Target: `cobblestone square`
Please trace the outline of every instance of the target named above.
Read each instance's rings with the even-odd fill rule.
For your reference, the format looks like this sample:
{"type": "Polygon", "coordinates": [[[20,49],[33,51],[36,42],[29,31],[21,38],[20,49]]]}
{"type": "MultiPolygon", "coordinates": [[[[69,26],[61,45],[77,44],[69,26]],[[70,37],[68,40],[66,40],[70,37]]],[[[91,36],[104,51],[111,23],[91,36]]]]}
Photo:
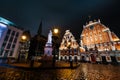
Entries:
{"type": "Polygon", "coordinates": [[[74,69],[67,68],[63,69],[41,69],[29,70],[14,68],[12,68],[0,67],[0,80],[114,80],[112,79],[116,80],[119,80],[120,78],[120,68],[119,68],[120,66],[118,65],[115,66],[110,64],[107,65],[103,64],[98,64],[84,63],[80,63],[80,66],[74,69]]]}

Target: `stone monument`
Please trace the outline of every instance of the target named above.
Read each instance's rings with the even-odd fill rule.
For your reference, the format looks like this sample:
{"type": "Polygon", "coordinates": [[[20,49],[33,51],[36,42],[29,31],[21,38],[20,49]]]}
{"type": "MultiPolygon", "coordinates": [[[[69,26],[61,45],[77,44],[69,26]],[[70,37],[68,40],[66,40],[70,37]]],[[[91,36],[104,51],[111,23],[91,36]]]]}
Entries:
{"type": "Polygon", "coordinates": [[[44,50],[44,55],[48,57],[52,57],[52,49],[53,51],[52,44],[52,32],[51,29],[48,35],[48,41],[46,43],[44,50]]]}

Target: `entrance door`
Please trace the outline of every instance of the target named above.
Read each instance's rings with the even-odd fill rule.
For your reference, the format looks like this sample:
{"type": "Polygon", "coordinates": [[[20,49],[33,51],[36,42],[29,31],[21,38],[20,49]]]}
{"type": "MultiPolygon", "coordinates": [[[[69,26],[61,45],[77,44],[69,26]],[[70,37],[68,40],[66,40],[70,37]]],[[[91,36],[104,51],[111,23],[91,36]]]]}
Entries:
{"type": "Polygon", "coordinates": [[[85,57],[83,56],[81,56],[81,62],[85,62],[85,57]]]}
{"type": "Polygon", "coordinates": [[[63,57],[60,57],[60,60],[63,60],[63,57]]]}
{"type": "Polygon", "coordinates": [[[111,56],[112,64],[117,64],[117,61],[115,56],[111,56]]]}
{"type": "Polygon", "coordinates": [[[92,55],[91,53],[91,62],[94,63],[96,62],[96,58],[93,53],[92,55]]]}
{"type": "Polygon", "coordinates": [[[105,56],[102,56],[102,63],[105,64],[107,63],[106,58],[105,56]]]}
{"type": "Polygon", "coordinates": [[[67,57],[65,55],[65,61],[67,61],[67,57]]]}

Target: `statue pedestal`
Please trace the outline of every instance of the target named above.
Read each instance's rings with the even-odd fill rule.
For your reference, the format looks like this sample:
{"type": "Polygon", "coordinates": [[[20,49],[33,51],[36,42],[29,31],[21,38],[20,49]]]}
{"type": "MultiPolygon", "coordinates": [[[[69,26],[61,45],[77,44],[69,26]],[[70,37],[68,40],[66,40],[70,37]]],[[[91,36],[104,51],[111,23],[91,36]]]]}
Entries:
{"type": "Polygon", "coordinates": [[[53,52],[52,44],[50,43],[46,43],[44,50],[44,56],[45,60],[52,60],[52,50],[53,52]]]}
{"type": "Polygon", "coordinates": [[[46,43],[44,50],[44,55],[43,59],[46,60],[52,60],[52,50],[53,52],[52,43],[52,32],[51,29],[48,35],[48,41],[46,43]]]}

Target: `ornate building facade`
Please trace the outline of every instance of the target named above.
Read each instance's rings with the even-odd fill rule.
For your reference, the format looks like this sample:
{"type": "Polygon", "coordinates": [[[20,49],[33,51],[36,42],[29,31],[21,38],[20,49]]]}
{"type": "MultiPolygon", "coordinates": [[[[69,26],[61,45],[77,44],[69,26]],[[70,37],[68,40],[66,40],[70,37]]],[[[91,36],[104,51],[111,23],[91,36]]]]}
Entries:
{"type": "Polygon", "coordinates": [[[89,49],[87,50],[92,49],[94,50],[96,45],[97,49],[98,47],[98,51],[109,51],[120,50],[120,39],[116,36],[114,32],[111,32],[109,28],[104,25],[100,23],[100,19],[99,21],[95,22],[90,21],[89,24],[88,24],[85,26],[83,26],[83,30],[81,36],[81,47],[86,47],[89,49]]]}
{"type": "Polygon", "coordinates": [[[110,32],[112,31],[107,27],[105,25],[101,24],[100,20],[94,22],[90,21],[87,25],[83,26],[83,30],[81,35],[80,38],[81,36],[80,42],[81,48],[80,46],[81,56],[82,56],[86,57],[83,59],[87,59],[88,61],[92,61],[94,62],[98,61],[109,62],[116,61],[120,62],[120,51],[119,53],[120,47],[120,39],[116,36],[114,32],[110,32]],[[82,54],[82,52],[84,53],[85,51],[85,54],[82,54]]]}
{"type": "Polygon", "coordinates": [[[62,60],[75,60],[79,59],[79,55],[78,57],[79,53],[79,46],[77,42],[72,34],[69,30],[66,30],[66,31],[63,37],[61,44],[59,48],[59,59],[62,60]]]}

